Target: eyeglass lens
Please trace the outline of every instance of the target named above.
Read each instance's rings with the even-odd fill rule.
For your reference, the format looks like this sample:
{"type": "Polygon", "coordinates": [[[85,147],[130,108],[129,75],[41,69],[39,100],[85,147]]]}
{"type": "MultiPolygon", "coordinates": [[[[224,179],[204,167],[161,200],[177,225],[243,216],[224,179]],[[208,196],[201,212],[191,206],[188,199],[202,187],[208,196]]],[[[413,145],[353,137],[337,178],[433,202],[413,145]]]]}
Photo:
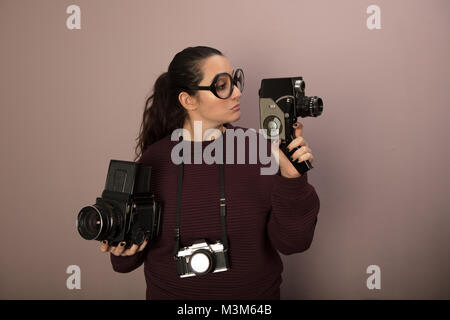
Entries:
{"type": "Polygon", "coordinates": [[[243,92],[244,86],[244,75],[242,70],[241,69],[237,69],[234,75],[234,80],[237,86],[241,92],[243,92]]]}
{"type": "MultiPolygon", "coordinates": [[[[224,74],[224,75],[219,76],[216,82],[215,87],[217,95],[221,98],[225,99],[231,96],[234,85],[231,78],[228,74],[224,74]]],[[[237,70],[233,78],[233,80],[236,84],[240,91],[242,92],[244,83],[244,79],[242,71],[238,70],[237,70]]]]}

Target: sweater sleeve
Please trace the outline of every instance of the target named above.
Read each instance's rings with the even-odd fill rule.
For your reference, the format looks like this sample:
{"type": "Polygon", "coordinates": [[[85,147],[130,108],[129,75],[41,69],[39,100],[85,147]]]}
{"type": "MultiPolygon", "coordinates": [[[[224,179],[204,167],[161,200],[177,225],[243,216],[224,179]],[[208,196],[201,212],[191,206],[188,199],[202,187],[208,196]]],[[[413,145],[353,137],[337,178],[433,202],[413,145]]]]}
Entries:
{"type": "Polygon", "coordinates": [[[136,269],[142,265],[144,261],[144,257],[145,257],[144,253],[146,250],[144,249],[143,251],[139,252],[132,256],[116,256],[111,253],[110,254],[110,258],[112,266],[114,271],[121,273],[127,273],[132,271],[136,269]]]}
{"type": "Polygon", "coordinates": [[[320,201],[314,187],[308,183],[307,177],[307,173],[305,173],[297,178],[287,178],[280,175],[274,175],[275,182],[271,194],[271,203],[272,207],[268,223],[268,234],[274,248],[283,254],[287,255],[302,252],[308,249],[311,245],[317,220],[317,216],[320,208],[320,201]]]}

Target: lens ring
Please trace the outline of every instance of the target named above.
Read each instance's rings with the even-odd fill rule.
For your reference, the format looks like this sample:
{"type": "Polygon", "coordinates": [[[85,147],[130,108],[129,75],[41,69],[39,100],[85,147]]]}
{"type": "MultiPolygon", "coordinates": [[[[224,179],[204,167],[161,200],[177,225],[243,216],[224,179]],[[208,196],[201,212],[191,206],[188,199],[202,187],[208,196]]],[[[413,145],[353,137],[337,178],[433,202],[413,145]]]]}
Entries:
{"type": "Polygon", "coordinates": [[[315,96],[311,98],[310,103],[311,115],[315,117],[320,116],[323,111],[323,103],[322,99],[316,96],[315,96]]]}
{"type": "Polygon", "coordinates": [[[100,212],[97,207],[93,206],[88,206],[81,209],[78,215],[77,224],[77,228],[80,235],[85,239],[90,240],[94,240],[98,238],[102,231],[104,226],[102,216],[100,212]]]}

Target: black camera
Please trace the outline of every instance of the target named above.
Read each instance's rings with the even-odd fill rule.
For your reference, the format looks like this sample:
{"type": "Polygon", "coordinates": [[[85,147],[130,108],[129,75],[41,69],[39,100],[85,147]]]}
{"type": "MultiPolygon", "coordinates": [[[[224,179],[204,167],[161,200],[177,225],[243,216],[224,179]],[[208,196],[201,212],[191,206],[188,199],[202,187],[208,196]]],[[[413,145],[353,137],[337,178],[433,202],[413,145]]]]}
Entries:
{"type": "Polygon", "coordinates": [[[290,151],[286,148],[295,137],[295,130],[292,126],[296,123],[298,117],[316,117],[322,114],[323,108],[323,103],[322,99],[316,96],[310,97],[305,96],[305,83],[302,77],[262,79],[259,91],[260,121],[261,128],[267,130],[264,131],[266,139],[277,139],[281,140],[280,149],[288,158],[301,175],[313,167],[308,160],[302,162],[292,161],[290,157],[300,146],[290,151]]]}
{"type": "Polygon", "coordinates": [[[178,252],[176,262],[177,260],[177,266],[178,274],[181,278],[225,271],[229,270],[230,266],[227,251],[224,250],[223,244],[219,241],[213,244],[209,244],[203,239],[196,241],[191,247],[185,247],[178,252]]]}
{"type": "Polygon", "coordinates": [[[140,244],[147,238],[149,243],[159,235],[162,210],[162,204],[156,201],[154,197],[150,192],[150,182],[151,168],[135,162],[111,160],[109,166],[105,188],[101,197],[96,199],[95,205],[83,207],[78,214],[77,221],[77,228],[80,235],[87,240],[108,240],[109,245],[116,246],[125,240],[127,249],[133,244],[140,244]]]}

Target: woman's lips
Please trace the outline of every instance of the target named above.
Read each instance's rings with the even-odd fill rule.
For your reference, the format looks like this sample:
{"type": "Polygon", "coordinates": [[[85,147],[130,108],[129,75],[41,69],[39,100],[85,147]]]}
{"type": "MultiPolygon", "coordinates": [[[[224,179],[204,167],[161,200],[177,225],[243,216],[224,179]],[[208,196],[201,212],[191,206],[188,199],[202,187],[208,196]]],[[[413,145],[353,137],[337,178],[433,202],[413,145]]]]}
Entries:
{"type": "Polygon", "coordinates": [[[240,110],[240,104],[238,104],[232,108],[230,109],[234,111],[240,110]]]}

